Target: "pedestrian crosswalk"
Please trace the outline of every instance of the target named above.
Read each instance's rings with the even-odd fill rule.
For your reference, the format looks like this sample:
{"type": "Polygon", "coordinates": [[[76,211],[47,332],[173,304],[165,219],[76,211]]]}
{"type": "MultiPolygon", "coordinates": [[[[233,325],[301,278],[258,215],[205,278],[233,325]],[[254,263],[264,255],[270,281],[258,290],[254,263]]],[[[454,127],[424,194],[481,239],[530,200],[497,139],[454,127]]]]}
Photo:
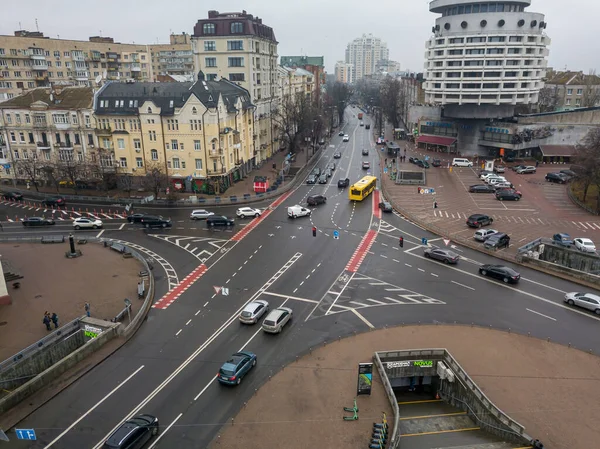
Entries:
{"type": "Polygon", "coordinates": [[[22,216],[38,216],[42,215],[48,218],[52,218],[58,221],[69,221],[81,217],[88,217],[96,219],[111,220],[126,219],[126,214],[122,209],[102,208],[82,208],[78,207],[53,209],[53,208],[43,206],[41,203],[25,201],[18,202],[13,201],[1,200],[0,205],[10,207],[16,211],[15,215],[6,213],[6,221],[11,222],[17,222],[21,220],[22,216]]]}
{"type": "Polygon", "coordinates": [[[225,252],[225,248],[222,247],[229,241],[220,239],[192,237],[186,236],[171,235],[153,234],[152,237],[168,242],[186,251],[196,257],[200,262],[204,263],[217,252],[225,252]]]}

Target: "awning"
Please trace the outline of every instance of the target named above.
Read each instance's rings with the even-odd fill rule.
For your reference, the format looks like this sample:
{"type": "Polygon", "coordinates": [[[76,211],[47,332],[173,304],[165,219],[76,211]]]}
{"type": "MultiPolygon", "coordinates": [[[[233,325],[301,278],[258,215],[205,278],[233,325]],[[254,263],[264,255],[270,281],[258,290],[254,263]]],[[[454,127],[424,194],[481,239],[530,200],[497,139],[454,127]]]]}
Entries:
{"type": "Polygon", "coordinates": [[[576,149],[575,145],[540,145],[540,149],[544,157],[571,157],[575,155],[576,149]]]}
{"type": "Polygon", "coordinates": [[[416,141],[418,143],[424,143],[436,145],[446,146],[450,146],[456,142],[456,138],[449,137],[433,136],[427,135],[423,135],[418,137],[416,141]]]}

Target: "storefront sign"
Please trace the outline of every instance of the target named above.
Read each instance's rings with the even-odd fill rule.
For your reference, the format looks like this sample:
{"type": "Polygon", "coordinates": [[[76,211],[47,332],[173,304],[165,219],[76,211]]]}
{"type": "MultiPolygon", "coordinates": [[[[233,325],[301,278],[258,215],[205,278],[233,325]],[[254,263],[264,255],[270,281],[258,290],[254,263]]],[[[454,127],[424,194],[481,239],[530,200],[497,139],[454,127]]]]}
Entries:
{"type": "Polygon", "coordinates": [[[428,368],[433,368],[433,361],[429,360],[418,360],[416,361],[403,361],[387,362],[386,367],[388,369],[408,367],[413,366],[413,367],[428,368]]]}
{"type": "Polygon", "coordinates": [[[96,338],[103,330],[100,328],[88,325],[84,325],[84,336],[88,338],[96,338]]]}
{"type": "Polygon", "coordinates": [[[357,395],[361,395],[365,394],[370,395],[372,387],[372,381],[373,363],[360,363],[358,369],[357,395]]]}

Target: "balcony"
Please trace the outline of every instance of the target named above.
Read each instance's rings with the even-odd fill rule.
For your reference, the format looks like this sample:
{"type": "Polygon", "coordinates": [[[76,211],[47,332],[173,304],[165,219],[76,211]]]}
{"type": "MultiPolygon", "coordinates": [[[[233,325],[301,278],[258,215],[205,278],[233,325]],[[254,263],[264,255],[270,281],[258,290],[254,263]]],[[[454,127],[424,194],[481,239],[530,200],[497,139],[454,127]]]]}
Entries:
{"type": "Polygon", "coordinates": [[[216,158],[222,156],[224,152],[223,153],[223,149],[218,149],[212,150],[212,148],[209,152],[209,156],[212,157],[216,158]]]}
{"type": "Polygon", "coordinates": [[[43,61],[44,61],[45,63],[46,59],[45,53],[38,54],[34,54],[33,51],[30,55],[30,59],[34,60],[43,61]]]}
{"type": "Polygon", "coordinates": [[[37,149],[42,150],[50,150],[51,148],[50,143],[48,142],[37,142],[36,145],[37,145],[37,149]]]}
{"type": "Polygon", "coordinates": [[[47,71],[48,69],[48,64],[45,62],[41,63],[35,64],[31,66],[31,69],[35,71],[47,71]]]}
{"type": "Polygon", "coordinates": [[[73,52],[72,52],[71,56],[72,60],[77,61],[85,61],[85,58],[83,54],[82,53],[80,54],[73,52]]]}
{"type": "Polygon", "coordinates": [[[96,135],[99,136],[111,136],[112,134],[112,130],[109,126],[108,128],[96,128],[95,131],[96,135]]]}
{"type": "Polygon", "coordinates": [[[224,166],[223,168],[222,168],[215,170],[207,170],[208,177],[209,176],[220,176],[226,173],[226,170],[224,166]]]}
{"type": "Polygon", "coordinates": [[[93,61],[100,61],[101,59],[101,53],[96,51],[92,51],[90,58],[93,61]]]}
{"type": "Polygon", "coordinates": [[[140,72],[141,70],[141,64],[137,63],[132,63],[131,70],[133,72],[140,72]]]}
{"type": "Polygon", "coordinates": [[[46,121],[41,121],[39,122],[34,120],[33,127],[35,129],[47,129],[48,127],[48,125],[46,121]]]}
{"type": "Polygon", "coordinates": [[[76,72],[75,78],[79,81],[85,81],[89,79],[90,75],[90,73],[86,71],[82,71],[80,72],[76,72]]]}

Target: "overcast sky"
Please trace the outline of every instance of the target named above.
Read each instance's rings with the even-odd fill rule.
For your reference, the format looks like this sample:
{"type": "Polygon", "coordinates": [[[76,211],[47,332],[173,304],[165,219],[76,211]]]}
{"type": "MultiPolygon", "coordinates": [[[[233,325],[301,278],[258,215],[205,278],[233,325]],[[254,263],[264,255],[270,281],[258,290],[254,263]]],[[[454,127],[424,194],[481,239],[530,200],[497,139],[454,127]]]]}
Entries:
{"type": "MultiPolygon", "coordinates": [[[[429,0],[360,0],[226,0],[212,1],[184,0],[137,0],[129,2],[121,0],[100,0],[96,2],[77,0],[1,0],[4,5],[0,17],[0,34],[11,34],[20,27],[29,30],[36,30],[36,17],[39,28],[46,36],[86,40],[89,36],[101,34],[125,43],[167,43],[169,33],[192,32],[197,19],[206,18],[208,9],[216,9],[222,12],[240,11],[244,9],[249,13],[262,18],[264,23],[272,27],[279,42],[278,55],[303,55],[325,56],[326,70],[332,74],[335,61],[343,60],[347,42],[365,33],[371,33],[387,42],[390,50],[390,58],[400,62],[403,70],[423,71],[424,42],[428,38],[437,15],[428,11],[429,0]]],[[[545,13],[548,24],[546,31],[551,38],[549,65],[557,69],[584,70],[599,68],[600,41],[597,37],[597,20],[600,15],[600,0],[533,0],[529,11],[545,13]]]]}

